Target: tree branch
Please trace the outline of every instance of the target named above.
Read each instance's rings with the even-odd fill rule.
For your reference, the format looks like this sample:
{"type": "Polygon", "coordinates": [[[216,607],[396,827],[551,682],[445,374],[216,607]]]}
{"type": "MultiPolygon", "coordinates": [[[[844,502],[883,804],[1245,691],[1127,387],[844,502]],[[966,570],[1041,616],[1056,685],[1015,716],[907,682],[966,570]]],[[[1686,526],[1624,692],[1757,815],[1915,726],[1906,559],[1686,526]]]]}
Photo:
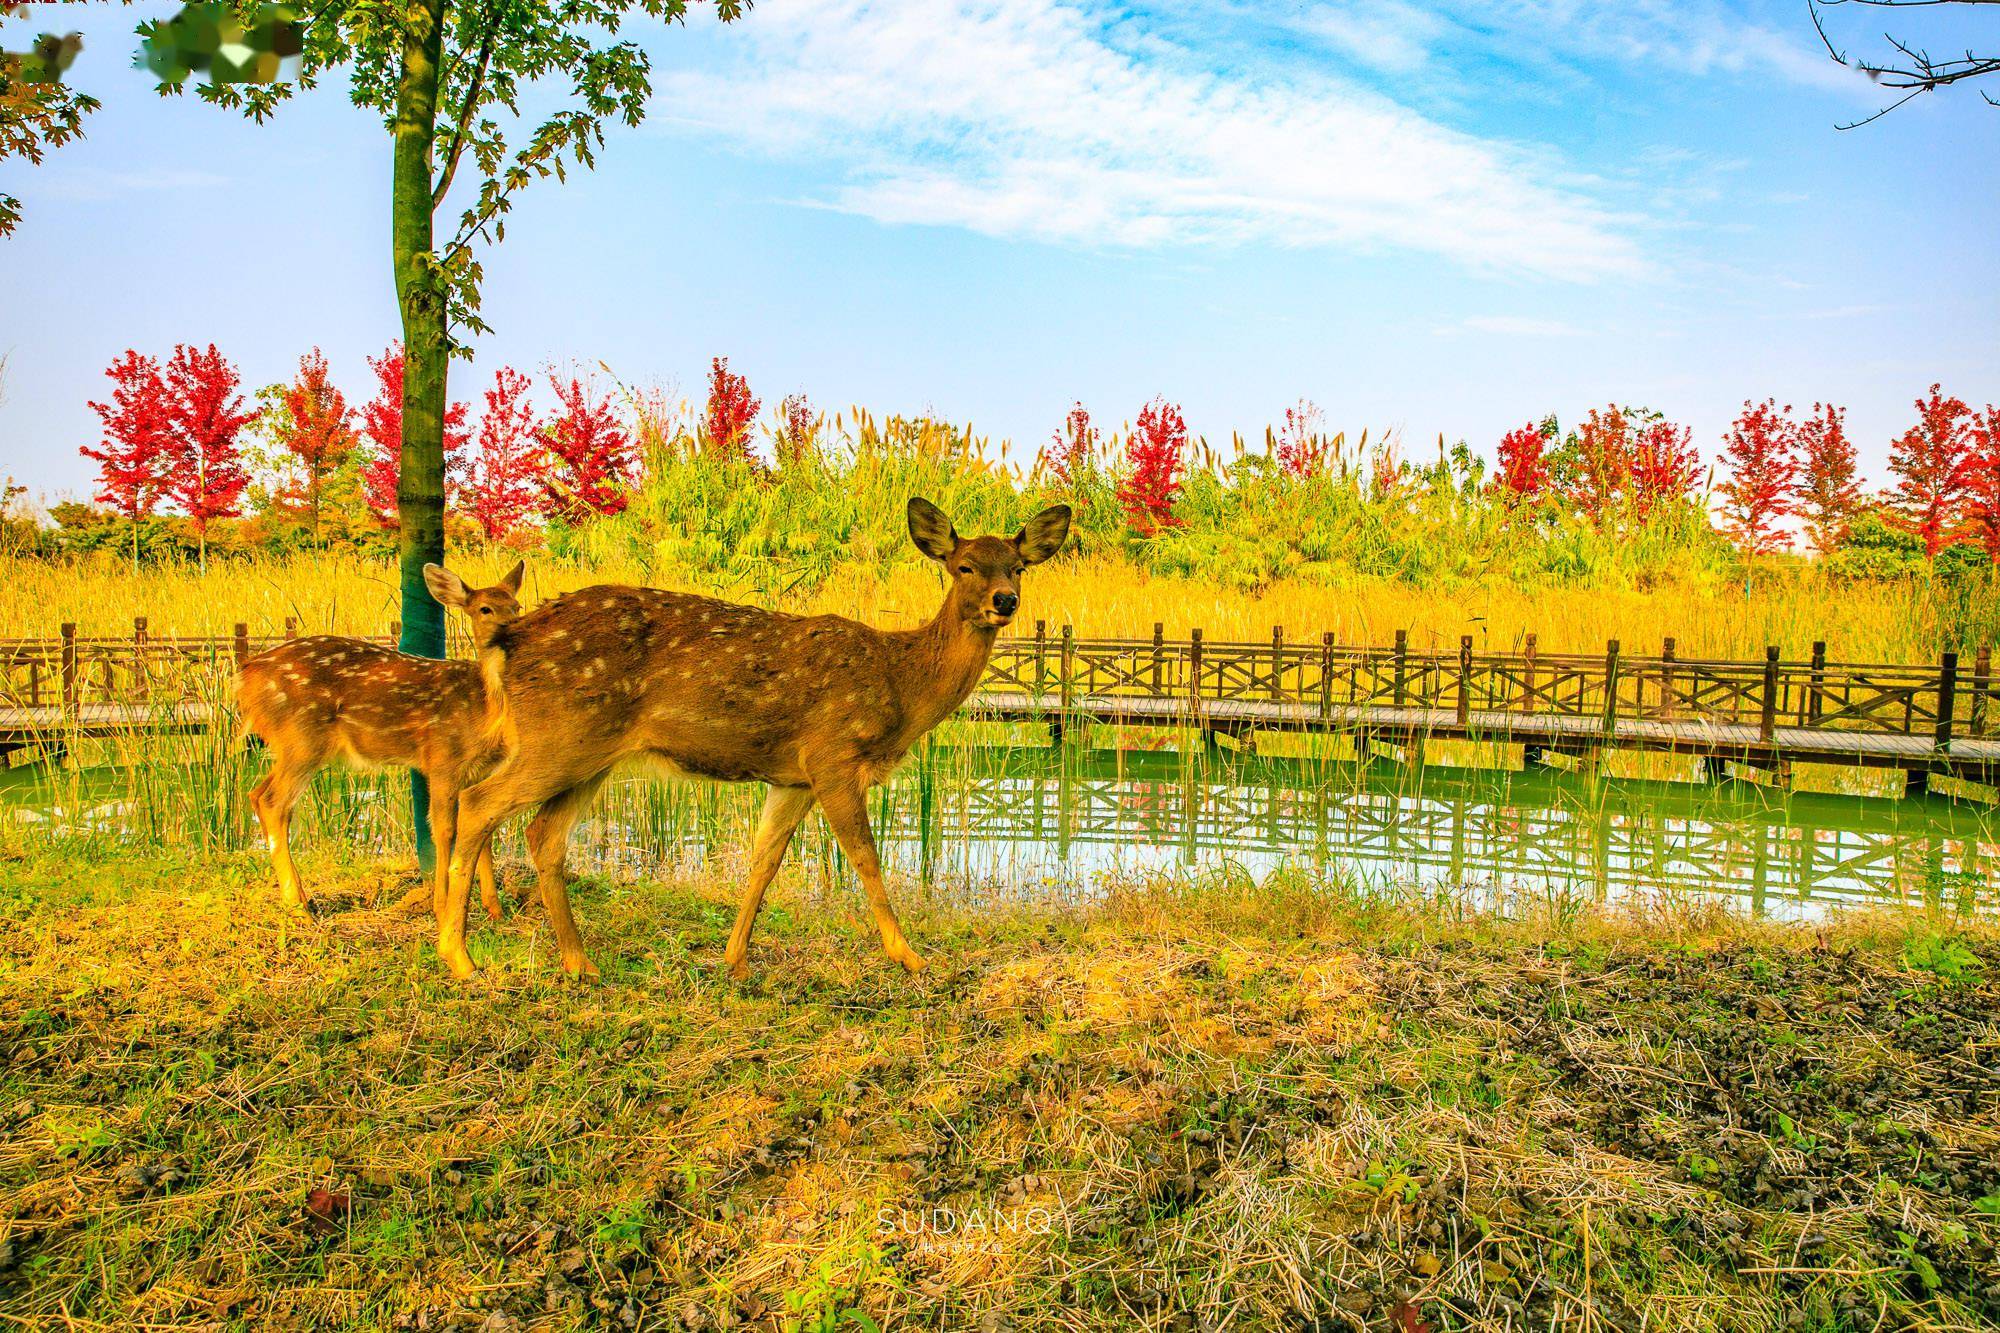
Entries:
{"type": "Polygon", "coordinates": [[[480,48],[476,66],[465,96],[453,123],[451,144],[446,154],[443,172],[433,192],[431,206],[434,211],[441,205],[451,186],[466,143],[468,121],[475,112],[491,60],[498,20],[490,4],[486,9],[480,48]]]}

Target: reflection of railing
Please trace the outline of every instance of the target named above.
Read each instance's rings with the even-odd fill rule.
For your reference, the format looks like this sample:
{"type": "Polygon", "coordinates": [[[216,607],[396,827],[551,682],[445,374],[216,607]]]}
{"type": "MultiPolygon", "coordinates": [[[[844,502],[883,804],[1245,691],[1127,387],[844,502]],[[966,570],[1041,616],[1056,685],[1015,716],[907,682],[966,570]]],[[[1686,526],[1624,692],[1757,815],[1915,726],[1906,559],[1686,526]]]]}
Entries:
{"type": "MultiPolygon", "coordinates": [[[[2000,771],[2000,726],[1994,725],[1990,649],[1979,648],[1968,672],[1951,652],[1933,666],[1830,662],[1821,643],[1803,660],[1784,658],[1775,646],[1751,662],[1682,658],[1668,639],[1656,656],[1628,656],[1614,640],[1602,654],[1544,653],[1528,635],[1517,652],[1477,651],[1468,635],[1452,650],[1414,647],[1401,631],[1387,648],[1290,641],[1276,628],[1267,642],[1211,642],[1197,628],[1186,638],[1090,639],[1037,623],[1032,634],[1001,638],[972,706],[991,715],[1061,721],[1070,716],[1235,731],[1282,729],[1361,731],[1393,741],[1432,736],[1483,739],[1570,751],[1609,745],[1690,751],[1772,761],[1861,762],[1989,776],[2000,771]]],[[[129,636],[83,637],[67,624],[57,640],[0,640],[0,743],[25,708],[41,728],[89,709],[143,728],[145,706],[213,698],[219,675],[277,640],[238,625],[232,637],[154,638],[141,618],[129,636]]]]}
{"type": "Polygon", "coordinates": [[[1296,761],[1261,760],[1248,767],[1182,769],[1173,755],[1122,766],[947,765],[955,779],[931,805],[899,800],[881,825],[884,838],[943,846],[1033,845],[1066,854],[1083,846],[1301,858],[1420,882],[1556,884],[1594,893],[1721,892],[1746,897],[1761,911],[1787,899],[1812,902],[1927,901],[1965,911],[2000,911],[2000,891],[1984,868],[2000,850],[1974,812],[1956,811],[1935,820],[1896,814],[1913,808],[1888,801],[1795,797],[1781,805],[1703,795],[1686,784],[1622,782],[1611,796],[1569,776],[1516,776],[1502,785],[1490,775],[1456,775],[1407,787],[1394,782],[1351,785],[1296,761]]]}

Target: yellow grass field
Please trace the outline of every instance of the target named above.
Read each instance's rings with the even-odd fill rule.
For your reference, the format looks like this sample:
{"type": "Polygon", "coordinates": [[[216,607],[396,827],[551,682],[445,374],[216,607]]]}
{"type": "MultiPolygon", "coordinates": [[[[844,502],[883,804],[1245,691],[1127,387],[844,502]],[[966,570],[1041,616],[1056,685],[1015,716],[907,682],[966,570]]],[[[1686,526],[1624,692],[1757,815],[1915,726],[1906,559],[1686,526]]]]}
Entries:
{"type": "MultiPolygon", "coordinates": [[[[1193,579],[1153,576],[1119,558],[1063,559],[1028,576],[1020,634],[1042,618],[1053,634],[1067,621],[1083,636],[1145,636],[1157,622],[1173,637],[1199,626],[1211,641],[1267,639],[1277,625],[1292,639],[1314,639],[1329,629],[1342,644],[1386,643],[1401,628],[1421,647],[1454,645],[1467,633],[1479,648],[1507,649],[1534,632],[1543,651],[1591,652],[1616,637],[1627,654],[1651,653],[1670,635],[1682,657],[1756,658],[1773,642],[1788,656],[1805,656],[1814,640],[1825,640],[1835,661],[1932,661],[1951,631],[1949,598],[1933,584],[1836,582],[1807,573],[1782,573],[1752,584],[1669,584],[1639,587],[1523,587],[1510,582],[1424,590],[1388,580],[1358,580],[1343,586],[1284,580],[1247,592],[1193,579]]],[[[343,554],[217,563],[205,574],[191,564],[148,564],[138,569],[111,555],[66,562],[0,560],[0,637],[54,636],[66,620],[88,633],[123,633],[143,614],[153,635],[223,635],[242,620],[256,633],[276,632],[292,616],[306,632],[384,633],[397,614],[394,565],[343,554]]],[[[913,561],[894,566],[886,577],[851,566],[810,592],[782,600],[783,610],[838,613],[887,627],[914,625],[933,613],[943,584],[935,569],[913,561]]],[[[588,568],[530,555],[527,602],[593,583],[647,581],[639,568],[613,562],[588,568]]],[[[456,563],[474,583],[498,575],[516,556],[495,550],[458,557],[456,563]]],[[[759,600],[747,590],[691,580],[673,586],[744,600],[759,600]]]]}

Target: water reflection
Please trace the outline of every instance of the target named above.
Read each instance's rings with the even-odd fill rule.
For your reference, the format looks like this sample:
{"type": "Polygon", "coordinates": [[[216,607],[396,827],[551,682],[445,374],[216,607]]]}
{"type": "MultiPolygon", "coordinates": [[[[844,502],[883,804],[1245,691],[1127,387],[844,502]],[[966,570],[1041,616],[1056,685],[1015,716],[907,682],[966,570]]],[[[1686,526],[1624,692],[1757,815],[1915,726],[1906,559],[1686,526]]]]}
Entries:
{"type": "Polygon", "coordinates": [[[1198,867],[1226,859],[1259,876],[1286,865],[1341,873],[1364,885],[1438,888],[1472,893],[1527,890],[1613,901],[1670,892],[1728,895],[1759,916],[1810,918],[1835,905],[1865,903],[1989,911],[1997,905],[1992,873],[2000,824],[1987,807],[1940,799],[1903,800],[1779,792],[1745,783],[1602,781],[1544,771],[1510,773],[1438,767],[1411,769],[1238,756],[965,749],[931,759],[895,789],[877,821],[892,860],[907,872],[974,881],[1076,883],[1101,876],[1198,867]]]}

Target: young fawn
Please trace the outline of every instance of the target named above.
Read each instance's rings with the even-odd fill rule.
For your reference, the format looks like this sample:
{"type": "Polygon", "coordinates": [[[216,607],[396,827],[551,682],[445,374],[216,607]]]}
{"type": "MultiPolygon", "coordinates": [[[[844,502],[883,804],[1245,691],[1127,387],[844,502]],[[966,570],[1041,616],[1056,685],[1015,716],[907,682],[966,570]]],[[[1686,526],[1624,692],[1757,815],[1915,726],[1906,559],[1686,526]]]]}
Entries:
{"type": "MultiPolygon", "coordinates": [[[[467,614],[481,661],[428,659],[349,637],[317,636],[287,641],[246,662],[238,674],[236,697],[243,728],[261,738],[271,753],[272,769],[252,790],[251,803],[267,836],[282,899],[290,906],[304,907],[307,897],[289,850],[289,829],[295,804],[314,771],[335,760],[364,770],[395,764],[417,769],[428,782],[430,820],[439,856],[435,885],[415,890],[398,906],[412,906],[428,895],[435,910],[442,910],[461,790],[497,760],[504,703],[484,678],[500,671],[496,635],[521,614],[517,596],[525,568],[518,563],[496,586],[474,590],[440,565],[425,566],[426,584],[437,601],[467,614]]],[[[482,843],[478,864],[482,901],[495,918],[501,913],[488,844],[482,843]]]]}
{"type": "Polygon", "coordinates": [[[908,502],[909,535],[920,550],[943,565],[951,582],[940,611],[925,627],[884,632],[838,616],[794,616],[687,594],[602,585],[559,597],[523,616],[500,635],[509,733],[505,760],[461,797],[459,840],[451,860],[448,898],[439,916],[439,957],[461,978],[476,970],[463,942],[471,873],[496,825],[517,811],[543,803],[528,833],[543,898],[567,972],[594,977],[569,909],[561,864],[568,833],[617,763],[647,755],[691,776],[769,784],[739,915],[725,955],[733,976],[744,977],[751,932],[765,892],[799,822],[817,802],[863,882],[888,956],[914,972],[924,965],[905,939],[886,894],[865,804],[865,789],[886,779],[915,742],[964,701],[986,669],[996,635],[1018,612],[1022,570],[1054,556],[1068,534],[1070,510],[1058,505],[1037,515],[1014,537],[961,538],[941,511],[920,497],[908,502]]]}

